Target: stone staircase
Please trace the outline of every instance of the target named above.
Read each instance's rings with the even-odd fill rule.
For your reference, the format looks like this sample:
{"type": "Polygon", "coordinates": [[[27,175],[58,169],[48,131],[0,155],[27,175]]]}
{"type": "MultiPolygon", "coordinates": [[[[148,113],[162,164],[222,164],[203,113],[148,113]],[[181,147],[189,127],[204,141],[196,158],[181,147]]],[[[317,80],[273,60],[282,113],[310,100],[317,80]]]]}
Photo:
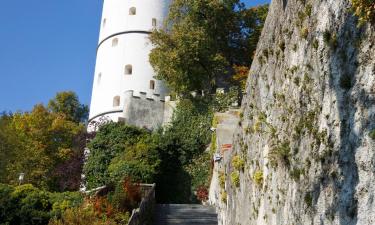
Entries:
{"type": "Polygon", "coordinates": [[[155,225],[214,225],[218,225],[217,215],[214,208],[201,205],[189,204],[160,204],[156,205],[155,216],[155,225]]]}

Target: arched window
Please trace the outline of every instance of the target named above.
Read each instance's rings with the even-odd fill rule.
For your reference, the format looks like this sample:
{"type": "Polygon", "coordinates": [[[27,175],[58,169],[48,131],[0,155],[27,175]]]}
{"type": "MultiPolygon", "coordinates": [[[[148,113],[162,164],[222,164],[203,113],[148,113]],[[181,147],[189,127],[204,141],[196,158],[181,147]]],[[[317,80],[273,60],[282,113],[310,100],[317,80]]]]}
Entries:
{"type": "Polygon", "coordinates": [[[97,84],[100,84],[102,76],[102,73],[99,73],[97,79],[97,84]]]}
{"type": "Polygon", "coordinates": [[[129,15],[136,15],[136,7],[131,7],[129,10],[129,15]]]}
{"type": "Polygon", "coordinates": [[[133,71],[132,65],[129,64],[125,66],[125,75],[132,75],[133,71]]]}
{"type": "Polygon", "coordinates": [[[157,22],[156,18],[153,18],[152,21],[152,26],[155,27],[157,26],[157,22]]]}
{"type": "Polygon", "coordinates": [[[112,38],[112,47],[114,47],[118,45],[118,38],[114,38],[113,40],[112,38]]]}
{"type": "Polygon", "coordinates": [[[120,106],[120,96],[115,96],[113,99],[113,107],[117,107],[120,106]]]}
{"type": "Polygon", "coordinates": [[[155,88],[155,82],[156,81],[152,80],[150,82],[150,89],[154,90],[155,88]]]}
{"type": "Polygon", "coordinates": [[[107,19],[105,18],[104,17],[102,24],[103,28],[106,26],[107,19]]]}

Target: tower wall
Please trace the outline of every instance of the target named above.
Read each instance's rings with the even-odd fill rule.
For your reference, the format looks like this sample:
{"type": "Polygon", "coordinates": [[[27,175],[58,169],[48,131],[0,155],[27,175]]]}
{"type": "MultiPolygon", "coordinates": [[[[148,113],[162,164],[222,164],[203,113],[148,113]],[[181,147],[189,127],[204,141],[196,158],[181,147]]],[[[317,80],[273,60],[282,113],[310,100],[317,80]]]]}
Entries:
{"type": "Polygon", "coordinates": [[[150,32],[154,29],[162,25],[162,22],[168,11],[169,0],[104,0],[103,11],[100,34],[97,52],[97,57],[91,102],[90,111],[90,122],[102,116],[105,116],[116,122],[124,116],[124,107],[129,107],[129,98],[125,98],[125,93],[132,90],[134,97],[144,92],[148,98],[156,95],[163,99],[167,92],[165,85],[154,78],[155,74],[149,62],[149,54],[152,49],[152,46],[148,38],[150,32]]]}

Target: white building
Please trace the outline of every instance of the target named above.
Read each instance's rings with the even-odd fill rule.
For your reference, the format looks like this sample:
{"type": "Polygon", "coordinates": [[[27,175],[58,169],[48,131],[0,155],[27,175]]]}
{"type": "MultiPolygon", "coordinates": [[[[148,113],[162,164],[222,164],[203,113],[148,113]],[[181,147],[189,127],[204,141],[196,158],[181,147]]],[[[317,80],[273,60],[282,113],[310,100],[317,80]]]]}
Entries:
{"type": "Polygon", "coordinates": [[[89,120],[89,124],[93,124],[97,121],[105,119],[115,121],[123,120],[128,123],[140,126],[151,127],[157,126],[162,121],[157,121],[158,124],[150,124],[134,123],[134,120],[138,120],[143,118],[139,118],[133,119],[135,113],[139,117],[151,116],[150,112],[144,112],[145,108],[141,109],[137,109],[138,102],[143,100],[142,104],[148,101],[154,101],[151,105],[147,105],[146,110],[151,110],[156,106],[156,113],[160,115],[160,103],[164,100],[167,90],[163,82],[159,81],[154,78],[155,74],[149,62],[149,56],[152,46],[148,38],[149,34],[152,30],[161,26],[163,20],[167,14],[170,0],[104,0],[103,10],[99,41],[97,52],[97,57],[90,110],[89,120]],[[134,110],[129,112],[129,107],[134,110]]]}

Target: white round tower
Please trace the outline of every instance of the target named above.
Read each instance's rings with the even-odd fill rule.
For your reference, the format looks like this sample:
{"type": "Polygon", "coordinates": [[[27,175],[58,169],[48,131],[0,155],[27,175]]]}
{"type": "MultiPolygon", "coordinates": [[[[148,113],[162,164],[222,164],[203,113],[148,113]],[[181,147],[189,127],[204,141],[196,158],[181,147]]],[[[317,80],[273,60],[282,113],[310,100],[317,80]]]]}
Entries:
{"type": "Polygon", "coordinates": [[[146,94],[147,97],[158,96],[159,99],[163,99],[167,92],[165,85],[160,81],[155,79],[155,74],[149,62],[149,56],[152,46],[148,38],[151,31],[160,26],[168,11],[170,0],[104,0],[101,28],[97,53],[97,57],[90,109],[89,122],[97,121],[104,116],[108,119],[117,122],[122,116],[127,103],[126,94],[132,91],[133,95],[137,96],[146,94]]]}

